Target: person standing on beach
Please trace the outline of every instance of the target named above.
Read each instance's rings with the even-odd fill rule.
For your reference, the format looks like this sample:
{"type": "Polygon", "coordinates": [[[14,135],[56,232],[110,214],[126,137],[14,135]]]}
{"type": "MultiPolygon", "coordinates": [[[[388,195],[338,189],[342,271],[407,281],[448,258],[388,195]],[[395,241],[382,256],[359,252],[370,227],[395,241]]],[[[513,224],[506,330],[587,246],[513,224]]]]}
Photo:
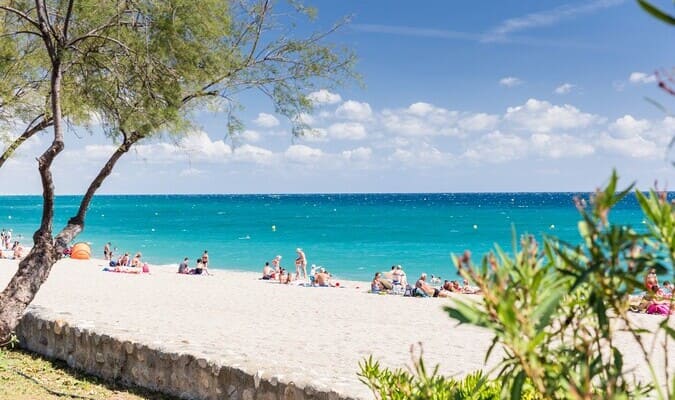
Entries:
{"type": "Polygon", "coordinates": [[[298,256],[295,261],[296,267],[296,280],[300,278],[300,273],[302,272],[303,279],[307,281],[307,273],[306,269],[307,263],[306,257],[302,249],[297,247],[296,252],[298,256]]]}
{"type": "Polygon", "coordinates": [[[201,259],[202,263],[204,269],[207,269],[209,260],[208,252],[209,251],[205,250],[202,255],[201,259]]]}
{"type": "Polygon", "coordinates": [[[109,261],[112,259],[111,248],[110,249],[111,243],[109,242],[107,242],[104,247],[103,254],[104,252],[104,259],[108,261],[109,261]]]}

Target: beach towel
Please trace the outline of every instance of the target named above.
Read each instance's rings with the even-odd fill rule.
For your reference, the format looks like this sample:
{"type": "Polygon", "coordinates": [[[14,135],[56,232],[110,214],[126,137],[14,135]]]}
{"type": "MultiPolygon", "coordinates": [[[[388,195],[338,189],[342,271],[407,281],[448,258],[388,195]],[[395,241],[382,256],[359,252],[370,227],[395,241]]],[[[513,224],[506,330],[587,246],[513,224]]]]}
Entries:
{"type": "Polygon", "coordinates": [[[665,315],[669,315],[670,311],[670,309],[669,305],[665,304],[650,304],[648,308],[647,309],[647,313],[650,314],[665,315]]]}

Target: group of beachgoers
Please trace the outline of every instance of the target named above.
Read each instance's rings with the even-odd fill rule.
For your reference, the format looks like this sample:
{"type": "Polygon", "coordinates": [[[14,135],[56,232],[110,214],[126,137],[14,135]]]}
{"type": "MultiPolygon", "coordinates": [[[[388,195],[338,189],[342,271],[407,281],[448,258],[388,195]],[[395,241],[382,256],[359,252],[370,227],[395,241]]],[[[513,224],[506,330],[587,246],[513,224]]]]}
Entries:
{"type": "Polygon", "coordinates": [[[115,258],[111,247],[111,242],[107,242],[104,246],[104,259],[109,263],[103,270],[108,272],[129,273],[134,273],[138,274],[143,273],[150,273],[149,265],[142,260],[142,252],[137,252],[132,258],[129,252],[125,252],[119,257],[115,258]]]}
{"type": "Polygon", "coordinates": [[[13,234],[13,230],[3,228],[0,232],[0,258],[8,258],[17,260],[23,258],[25,255],[25,249],[18,240],[12,240],[13,234]]]}
{"type": "Polygon", "coordinates": [[[301,248],[297,248],[296,251],[297,256],[295,260],[295,272],[288,270],[281,265],[282,255],[275,256],[271,261],[265,262],[262,272],[261,280],[273,281],[277,281],[282,284],[290,284],[292,283],[304,286],[327,287],[340,287],[340,283],[334,280],[332,274],[323,267],[312,264],[309,273],[307,270],[307,258],[304,252],[301,248]]]}
{"type": "Polygon", "coordinates": [[[631,297],[631,309],[636,312],[644,312],[648,314],[668,315],[675,314],[675,303],[673,297],[673,293],[675,289],[674,284],[668,281],[664,281],[662,286],[659,285],[658,278],[655,269],[651,269],[644,278],[645,293],[631,297]]]}
{"type": "Polygon", "coordinates": [[[477,288],[469,285],[468,281],[464,280],[461,286],[457,280],[450,281],[446,279],[441,286],[441,277],[437,277],[432,274],[429,278],[426,273],[422,273],[415,283],[414,287],[409,284],[405,273],[400,265],[393,265],[390,271],[384,272],[376,272],[371,283],[370,292],[376,294],[396,294],[413,297],[450,297],[452,293],[477,294],[481,291],[477,288]]]}
{"type": "Polygon", "coordinates": [[[196,275],[213,275],[208,271],[209,258],[208,251],[204,250],[203,254],[199,257],[197,259],[195,268],[190,268],[189,262],[189,258],[185,257],[181,263],[179,263],[178,272],[179,274],[196,275]]]}

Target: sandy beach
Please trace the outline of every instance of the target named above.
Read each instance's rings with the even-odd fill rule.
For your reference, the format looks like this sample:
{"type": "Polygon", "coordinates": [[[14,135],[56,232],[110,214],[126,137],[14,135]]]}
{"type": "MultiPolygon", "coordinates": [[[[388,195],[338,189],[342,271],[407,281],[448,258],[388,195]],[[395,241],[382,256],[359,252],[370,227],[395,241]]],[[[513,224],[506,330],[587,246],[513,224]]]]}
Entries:
{"type": "MultiPolygon", "coordinates": [[[[483,361],[492,336],[488,332],[474,327],[459,326],[441,310],[452,299],[414,298],[367,294],[367,283],[341,281],[342,288],[310,288],[290,286],[259,280],[257,273],[213,270],[214,276],[184,276],[167,267],[152,267],[151,274],[136,275],[102,272],[103,260],[82,261],[66,259],[57,264],[33,304],[60,312],[67,321],[92,325],[109,335],[159,346],[169,343],[180,343],[192,353],[208,359],[219,360],[251,372],[298,384],[312,383],[315,387],[332,389],[342,394],[358,398],[372,398],[370,391],[357,377],[358,362],[371,354],[387,366],[400,367],[410,364],[410,345],[423,343],[425,359],[428,365],[440,364],[440,371],[447,376],[459,376],[485,367],[483,361]]],[[[636,374],[642,380],[651,381],[648,372],[628,336],[620,336],[619,345],[626,350],[626,368],[637,367],[636,374]]],[[[15,270],[16,261],[0,260],[0,285],[5,285],[15,270]]],[[[662,318],[636,314],[635,319],[647,329],[654,329],[662,318]]],[[[658,370],[663,371],[664,359],[660,356],[654,358],[658,370]]]]}

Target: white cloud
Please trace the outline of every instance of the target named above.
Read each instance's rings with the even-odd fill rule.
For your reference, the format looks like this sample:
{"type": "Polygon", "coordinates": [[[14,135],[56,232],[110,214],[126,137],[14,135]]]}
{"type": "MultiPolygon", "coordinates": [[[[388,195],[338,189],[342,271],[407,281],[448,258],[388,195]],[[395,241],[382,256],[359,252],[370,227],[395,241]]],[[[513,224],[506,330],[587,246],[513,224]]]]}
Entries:
{"type": "Polygon", "coordinates": [[[423,102],[412,103],[408,108],[408,113],[412,115],[423,117],[437,110],[441,110],[435,107],[431,104],[423,102]]]}
{"type": "Polygon", "coordinates": [[[270,150],[255,146],[247,144],[241,146],[235,147],[232,153],[232,158],[234,161],[254,163],[257,164],[269,164],[273,161],[274,153],[270,150]]]}
{"type": "Polygon", "coordinates": [[[656,78],[654,75],[650,75],[642,72],[634,72],[630,74],[629,78],[629,82],[633,83],[634,84],[645,84],[652,83],[656,82],[656,78]]]}
{"type": "Polygon", "coordinates": [[[368,147],[360,147],[350,150],[346,150],[341,153],[343,158],[350,161],[361,162],[368,161],[371,157],[372,153],[372,149],[368,147]]]}
{"type": "Polygon", "coordinates": [[[555,159],[573,157],[584,157],[595,153],[595,149],[593,145],[589,144],[588,142],[577,137],[565,134],[561,135],[553,135],[540,133],[532,134],[529,140],[532,152],[543,157],[555,159]]]}
{"type": "Polygon", "coordinates": [[[312,115],[305,113],[301,113],[293,117],[296,122],[307,125],[311,125],[315,124],[316,120],[315,119],[312,115]]]}
{"type": "Polygon", "coordinates": [[[388,160],[393,163],[393,166],[404,166],[410,168],[425,168],[437,166],[446,166],[454,159],[451,154],[441,152],[437,147],[425,142],[420,142],[411,147],[401,148],[396,148],[393,153],[389,155],[388,160]]]}
{"type": "Polygon", "coordinates": [[[284,153],[284,157],[288,160],[292,162],[301,163],[315,163],[319,161],[324,155],[323,151],[319,149],[303,145],[290,145],[284,153]]]}
{"type": "Polygon", "coordinates": [[[321,90],[310,93],[307,97],[310,101],[316,105],[330,104],[334,104],[338,103],[343,100],[340,95],[331,92],[325,89],[321,89],[321,90]]]}
{"type": "Polygon", "coordinates": [[[336,111],[336,116],[343,118],[352,120],[361,121],[368,120],[372,115],[372,110],[369,104],[365,102],[360,102],[349,100],[339,106],[336,111]]]}
{"type": "Polygon", "coordinates": [[[246,130],[242,132],[237,136],[241,139],[246,142],[258,142],[260,139],[260,135],[257,131],[251,130],[246,130]]]}
{"type": "Polygon", "coordinates": [[[398,135],[411,136],[460,136],[462,133],[456,124],[461,116],[459,112],[447,110],[428,103],[418,102],[411,105],[405,109],[383,110],[380,114],[380,121],[383,125],[385,129],[398,135]]]}
{"type": "Polygon", "coordinates": [[[534,28],[550,26],[567,19],[571,19],[580,15],[587,14],[618,5],[622,4],[625,0],[592,0],[578,5],[564,5],[551,9],[527,14],[523,16],[507,19],[490,31],[491,38],[495,40],[509,34],[534,28]]]}
{"type": "MultiPolygon", "coordinates": [[[[163,149],[168,153],[170,157],[178,153],[185,152],[192,157],[199,161],[221,161],[231,155],[232,151],[231,147],[222,140],[212,141],[210,137],[203,131],[198,131],[182,138],[179,143],[178,147],[164,143],[160,143],[156,145],[146,145],[149,146],[170,146],[163,149]]],[[[153,147],[147,147],[142,149],[142,153],[148,153],[148,157],[152,157],[152,153],[153,147]]]]}
{"type": "Polygon", "coordinates": [[[495,128],[499,122],[499,116],[482,113],[478,113],[463,118],[459,120],[458,125],[462,130],[471,131],[485,131],[490,130],[495,128]]]}
{"type": "Polygon", "coordinates": [[[304,140],[311,142],[324,142],[328,140],[328,134],[326,129],[320,128],[313,128],[309,129],[304,129],[300,136],[304,140]]]}
{"type": "Polygon", "coordinates": [[[535,133],[525,137],[514,134],[495,131],[483,136],[469,146],[462,156],[469,160],[481,163],[500,163],[532,157],[539,157],[547,159],[574,158],[584,157],[593,154],[595,150],[594,146],[587,141],[568,134],[558,135],[543,133],[535,133]]]}
{"type": "Polygon", "coordinates": [[[623,117],[619,118],[613,123],[610,125],[610,129],[619,134],[616,136],[625,137],[623,138],[641,135],[647,131],[651,126],[650,122],[644,119],[640,120],[636,119],[630,115],[624,115],[623,117]]]}
{"type": "Polygon", "coordinates": [[[270,128],[275,127],[280,125],[280,122],[274,115],[265,113],[259,113],[257,118],[253,121],[257,126],[265,128],[270,128]]]}
{"type": "Polygon", "coordinates": [[[522,84],[523,83],[519,78],[511,76],[507,77],[505,77],[501,79],[500,78],[499,84],[502,86],[507,87],[509,88],[518,86],[522,84]]]}
{"type": "Polygon", "coordinates": [[[366,132],[365,128],[362,124],[355,122],[348,122],[346,123],[335,123],[328,127],[327,131],[330,136],[336,139],[349,140],[361,140],[366,138],[366,132]]]}
{"type": "Polygon", "coordinates": [[[606,133],[601,135],[597,142],[599,147],[611,153],[634,158],[653,158],[659,156],[665,149],[658,147],[655,143],[637,135],[630,137],[615,137],[606,133]]]}
{"type": "Polygon", "coordinates": [[[517,135],[509,134],[504,134],[498,131],[495,131],[484,136],[470,146],[461,156],[472,161],[487,163],[499,163],[522,158],[526,156],[528,151],[528,146],[527,141],[517,135]]]}
{"type": "Polygon", "coordinates": [[[548,102],[535,99],[529,99],[524,105],[513,107],[509,107],[504,117],[505,121],[515,128],[532,132],[547,133],[556,130],[567,130],[587,127],[595,123],[603,122],[603,119],[595,115],[581,112],[579,109],[567,104],[560,106],[552,104],[548,102]]]}
{"type": "Polygon", "coordinates": [[[572,89],[577,85],[575,85],[568,83],[563,83],[563,84],[557,87],[554,91],[555,94],[561,94],[559,95],[571,93],[572,89]]]}

